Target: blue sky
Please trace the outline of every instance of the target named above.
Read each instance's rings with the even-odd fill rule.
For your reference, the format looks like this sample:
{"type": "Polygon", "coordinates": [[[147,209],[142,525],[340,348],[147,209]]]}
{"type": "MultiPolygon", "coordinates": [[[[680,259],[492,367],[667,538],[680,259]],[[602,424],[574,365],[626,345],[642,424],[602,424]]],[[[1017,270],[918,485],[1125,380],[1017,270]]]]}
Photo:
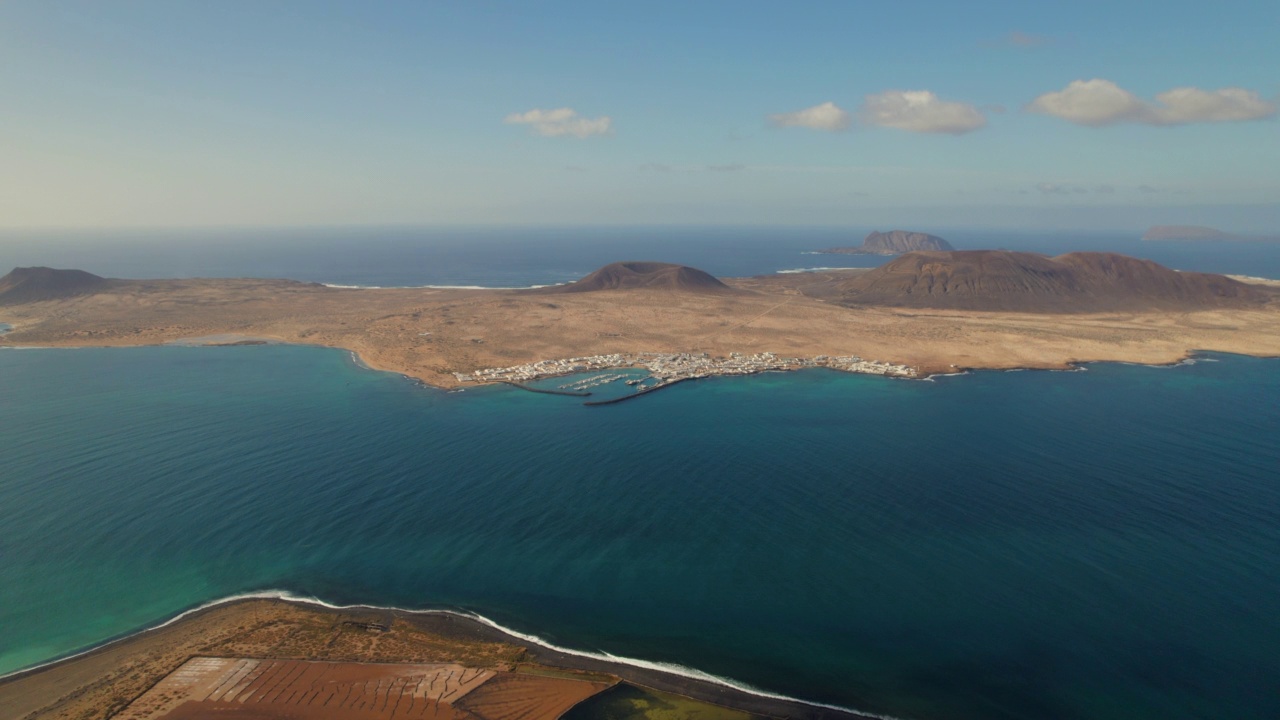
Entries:
{"type": "Polygon", "coordinates": [[[1280,43],[1280,2],[1241,2],[551,3],[0,2],[0,226],[113,226],[534,223],[539,224],[679,223],[856,224],[1109,227],[1142,222],[1207,222],[1255,231],[1280,216],[1280,43]]]}

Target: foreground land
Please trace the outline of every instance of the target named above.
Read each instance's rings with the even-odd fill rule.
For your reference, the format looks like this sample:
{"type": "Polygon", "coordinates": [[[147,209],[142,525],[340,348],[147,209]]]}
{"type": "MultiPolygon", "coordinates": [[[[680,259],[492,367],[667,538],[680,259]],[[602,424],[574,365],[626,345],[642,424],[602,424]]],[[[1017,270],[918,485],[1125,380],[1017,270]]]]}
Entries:
{"type": "MultiPolygon", "coordinates": [[[[160,344],[200,337],[214,343],[265,341],[309,344],[352,350],[370,367],[401,373],[439,387],[453,387],[476,380],[476,371],[523,366],[546,360],[650,353],[704,355],[716,359],[771,353],[788,359],[850,358],[902,366],[921,376],[964,368],[1063,368],[1079,362],[1104,361],[1168,364],[1199,350],[1269,356],[1280,355],[1280,303],[1181,310],[1134,309],[1083,313],[958,310],[842,304],[839,292],[858,271],[725,279],[723,290],[671,287],[594,288],[589,292],[432,289],[348,289],[282,280],[227,279],[208,280],[112,281],[87,293],[0,306],[0,320],[14,326],[0,341],[15,346],[122,346],[160,344]]],[[[1259,292],[1275,291],[1254,283],[1259,292]]]]}
{"type": "Polygon", "coordinates": [[[58,663],[0,680],[0,717],[27,720],[94,720],[114,717],[147,720],[205,717],[299,718],[389,718],[427,716],[461,720],[554,720],[570,709],[573,720],[601,720],[605,718],[731,720],[759,718],[857,718],[852,714],[752,695],[720,685],[620,664],[565,654],[528,643],[482,623],[455,614],[365,609],[336,609],[275,599],[244,599],[195,612],[178,621],[58,663]]]}

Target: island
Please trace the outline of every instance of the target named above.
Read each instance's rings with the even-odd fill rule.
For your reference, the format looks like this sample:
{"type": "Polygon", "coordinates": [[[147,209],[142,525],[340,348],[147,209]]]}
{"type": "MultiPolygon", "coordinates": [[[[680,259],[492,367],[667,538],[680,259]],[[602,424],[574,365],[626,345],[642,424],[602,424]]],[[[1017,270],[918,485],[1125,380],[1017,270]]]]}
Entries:
{"type": "Polygon", "coordinates": [[[1245,235],[1232,233],[1209,227],[1184,225],[1161,225],[1150,227],[1142,236],[1142,241],[1205,242],[1280,242],[1280,236],[1270,235],[1245,235]]]}
{"type": "Polygon", "coordinates": [[[889,232],[873,231],[865,237],[861,246],[853,247],[840,247],[817,251],[823,254],[874,255],[891,256],[916,251],[951,251],[955,249],[941,237],[920,232],[912,232],[900,230],[894,230],[889,232]]]}
{"type": "Polygon", "coordinates": [[[659,262],[615,262],[571,284],[526,290],[420,288],[358,289],[273,279],[120,280],[69,270],[19,269],[0,279],[0,321],[12,326],[0,345],[49,347],[280,342],[344,348],[370,368],[392,371],[443,389],[501,381],[522,384],[544,378],[592,371],[600,374],[563,390],[581,397],[606,380],[622,383],[622,368],[640,368],[640,377],[627,376],[635,394],[703,377],[813,368],[913,379],[970,368],[1069,368],[1097,360],[1169,365],[1202,350],[1266,356],[1280,355],[1280,287],[1266,281],[1175,271],[1145,260],[1108,253],[1073,253],[1056,257],[1004,250],[911,252],[871,270],[718,278],[694,268],[659,262]]]}

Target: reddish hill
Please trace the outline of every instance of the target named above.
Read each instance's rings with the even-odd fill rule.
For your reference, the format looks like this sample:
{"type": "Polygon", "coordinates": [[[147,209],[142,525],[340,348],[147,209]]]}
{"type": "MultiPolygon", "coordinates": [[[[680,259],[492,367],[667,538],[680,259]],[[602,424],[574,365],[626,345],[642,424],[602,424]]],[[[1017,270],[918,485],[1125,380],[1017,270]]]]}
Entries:
{"type": "Polygon", "coordinates": [[[16,268],[0,279],[0,305],[14,305],[73,297],[98,293],[114,285],[114,281],[80,270],[67,270],[44,267],[16,268]]]}
{"type": "Polygon", "coordinates": [[[1143,310],[1184,310],[1262,305],[1277,294],[1218,275],[1175,271],[1150,261],[1112,253],[1080,252],[1052,258],[1032,252],[985,251],[913,252],[889,262],[879,268],[840,283],[831,299],[838,303],[969,310],[1045,312],[1093,312],[1143,310]]]}
{"type": "Polygon", "coordinates": [[[710,274],[694,268],[675,264],[652,262],[620,262],[607,265],[577,281],[566,285],[540,289],[541,293],[573,293],[612,290],[652,290],[678,292],[717,293],[731,293],[736,292],[710,274]]]}

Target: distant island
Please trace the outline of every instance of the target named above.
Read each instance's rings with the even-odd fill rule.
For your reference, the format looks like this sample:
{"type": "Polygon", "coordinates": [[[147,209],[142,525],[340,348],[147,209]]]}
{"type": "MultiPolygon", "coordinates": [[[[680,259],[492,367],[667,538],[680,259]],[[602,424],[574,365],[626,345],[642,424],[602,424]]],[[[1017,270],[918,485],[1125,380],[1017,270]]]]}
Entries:
{"type": "Polygon", "coordinates": [[[1245,235],[1231,233],[1214,228],[1202,226],[1182,225],[1159,225],[1150,227],[1143,235],[1141,239],[1145,241],[1209,242],[1280,242],[1280,236],[1245,235]]]}
{"type": "Polygon", "coordinates": [[[826,254],[873,255],[891,256],[916,251],[951,251],[955,249],[941,237],[925,233],[900,230],[894,230],[887,232],[872,232],[866,236],[861,247],[840,247],[817,251],[826,254]]]}
{"type": "Polygon", "coordinates": [[[696,378],[816,367],[910,378],[968,368],[1065,368],[1081,362],[1110,360],[1154,364],[1173,363],[1201,350],[1280,357],[1280,287],[1263,280],[1172,270],[1150,261],[1109,253],[1072,253],[1052,258],[1031,252],[985,251],[912,251],[873,269],[722,278],[679,264],[633,261],[609,264],[571,284],[524,290],[441,288],[346,288],[285,280],[251,279],[124,280],[104,278],[79,270],[19,268],[0,279],[0,321],[13,327],[0,340],[10,346],[127,346],[175,343],[214,345],[269,341],[345,348],[369,366],[447,388],[493,382],[524,383],[541,378],[592,371],[602,374],[563,393],[583,396],[590,387],[623,379],[620,368],[646,369],[651,375],[627,383],[638,393],[696,378]]]}

